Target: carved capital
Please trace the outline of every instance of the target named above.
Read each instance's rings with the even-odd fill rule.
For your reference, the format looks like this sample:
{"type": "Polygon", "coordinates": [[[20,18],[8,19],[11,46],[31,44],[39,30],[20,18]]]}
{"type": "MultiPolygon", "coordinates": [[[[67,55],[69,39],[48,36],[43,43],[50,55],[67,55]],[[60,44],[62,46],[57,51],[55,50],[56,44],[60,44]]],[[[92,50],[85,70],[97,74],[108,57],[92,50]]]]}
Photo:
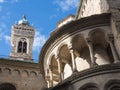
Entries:
{"type": "Polygon", "coordinates": [[[113,34],[108,34],[108,37],[109,41],[113,42],[114,41],[114,37],[113,34]]]}
{"type": "Polygon", "coordinates": [[[120,21],[120,14],[119,10],[116,10],[116,11],[112,13],[113,20],[118,21],[120,21]]]}
{"type": "Polygon", "coordinates": [[[49,70],[52,71],[53,67],[52,69],[52,65],[49,65],[49,70]]]}
{"type": "Polygon", "coordinates": [[[90,38],[86,38],[87,43],[92,43],[92,40],[90,38]]]}
{"type": "Polygon", "coordinates": [[[71,50],[73,49],[71,42],[69,45],[68,43],[68,49],[71,50]]]}

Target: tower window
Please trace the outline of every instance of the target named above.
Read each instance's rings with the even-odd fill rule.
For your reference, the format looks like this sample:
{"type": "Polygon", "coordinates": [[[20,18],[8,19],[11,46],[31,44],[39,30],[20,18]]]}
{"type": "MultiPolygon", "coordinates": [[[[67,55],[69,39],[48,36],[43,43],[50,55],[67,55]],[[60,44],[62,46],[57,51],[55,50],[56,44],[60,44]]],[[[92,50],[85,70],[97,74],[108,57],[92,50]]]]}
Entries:
{"type": "Polygon", "coordinates": [[[25,41],[19,41],[18,43],[18,47],[17,52],[20,53],[27,53],[27,42],[25,41]]]}
{"type": "Polygon", "coordinates": [[[25,41],[23,44],[23,53],[26,53],[27,49],[27,43],[25,41]]]}
{"type": "Polygon", "coordinates": [[[19,41],[18,46],[18,51],[19,53],[22,52],[22,43],[23,42],[19,41]]]}

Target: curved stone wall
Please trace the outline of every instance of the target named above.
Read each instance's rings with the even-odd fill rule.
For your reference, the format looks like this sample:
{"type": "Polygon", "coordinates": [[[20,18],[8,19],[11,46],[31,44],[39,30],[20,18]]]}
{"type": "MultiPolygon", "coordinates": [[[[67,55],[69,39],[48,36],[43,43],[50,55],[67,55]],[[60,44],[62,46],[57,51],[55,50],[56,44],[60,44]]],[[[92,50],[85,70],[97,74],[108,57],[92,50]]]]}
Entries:
{"type": "Polygon", "coordinates": [[[117,64],[111,64],[98,66],[82,71],[81,72],[72,74],[72,76],[68,78],[67,79],[60,83],[56,86],[50,89],[51,90],[119,90],[120,88],[120,77],[119,79],[120,73],[119,74],[120,70],[120,66],[119,63],[117,64]]]}
{"type": "Polygon", "coordinates": [[[60,28],[52,32],[52,35],[45,44],[42,49],[40,56],[40,61],[42,70],[41,70],[48,84],[48,87],[51,87],[56,85],[59,83],[72,75],[72,73],[76,72],[80,72],[87,69],[91,68],[95,66],[110,64],[119,62],[118,57],[116,53],[117,53],[115,49],[114,42],[114,37],[110,24],[110,14],[102,14],[100,15],[96,15],[89,17],[83,18],[79,20],[76,20],[72,22],[67,24],[60,28]]]}

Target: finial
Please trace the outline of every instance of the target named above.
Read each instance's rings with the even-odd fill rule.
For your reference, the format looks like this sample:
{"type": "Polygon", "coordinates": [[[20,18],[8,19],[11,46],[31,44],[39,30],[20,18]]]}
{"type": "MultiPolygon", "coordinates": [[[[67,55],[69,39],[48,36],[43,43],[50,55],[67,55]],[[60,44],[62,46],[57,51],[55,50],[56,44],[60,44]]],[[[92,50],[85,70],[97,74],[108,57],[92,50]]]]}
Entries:
{"type": "Polygon", "coordinates": [[[18,24],[27,25],[29,25],[28,19],[27,21],[25,14],[24,16],[23,14],[22,18],[23,19],[19,21],[18,24]]]}
{"type": "Polygon", "coordinates": [[[24,14],[22,18],[26,20],[26,16],[24,14]]]}

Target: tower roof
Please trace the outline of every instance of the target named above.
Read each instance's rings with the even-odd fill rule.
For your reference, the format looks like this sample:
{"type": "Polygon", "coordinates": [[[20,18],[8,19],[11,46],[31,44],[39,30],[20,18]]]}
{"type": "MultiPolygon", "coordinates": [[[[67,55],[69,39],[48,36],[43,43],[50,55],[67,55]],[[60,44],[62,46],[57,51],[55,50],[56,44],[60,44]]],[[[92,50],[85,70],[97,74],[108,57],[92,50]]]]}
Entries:
{"type": "Polygon", "coordinates": [[[26,25],[30,25],[29,24],[28,20],[27,20],[25,15],[24,14],[22,18],[18,23],[19,24],[26,25]]]}

